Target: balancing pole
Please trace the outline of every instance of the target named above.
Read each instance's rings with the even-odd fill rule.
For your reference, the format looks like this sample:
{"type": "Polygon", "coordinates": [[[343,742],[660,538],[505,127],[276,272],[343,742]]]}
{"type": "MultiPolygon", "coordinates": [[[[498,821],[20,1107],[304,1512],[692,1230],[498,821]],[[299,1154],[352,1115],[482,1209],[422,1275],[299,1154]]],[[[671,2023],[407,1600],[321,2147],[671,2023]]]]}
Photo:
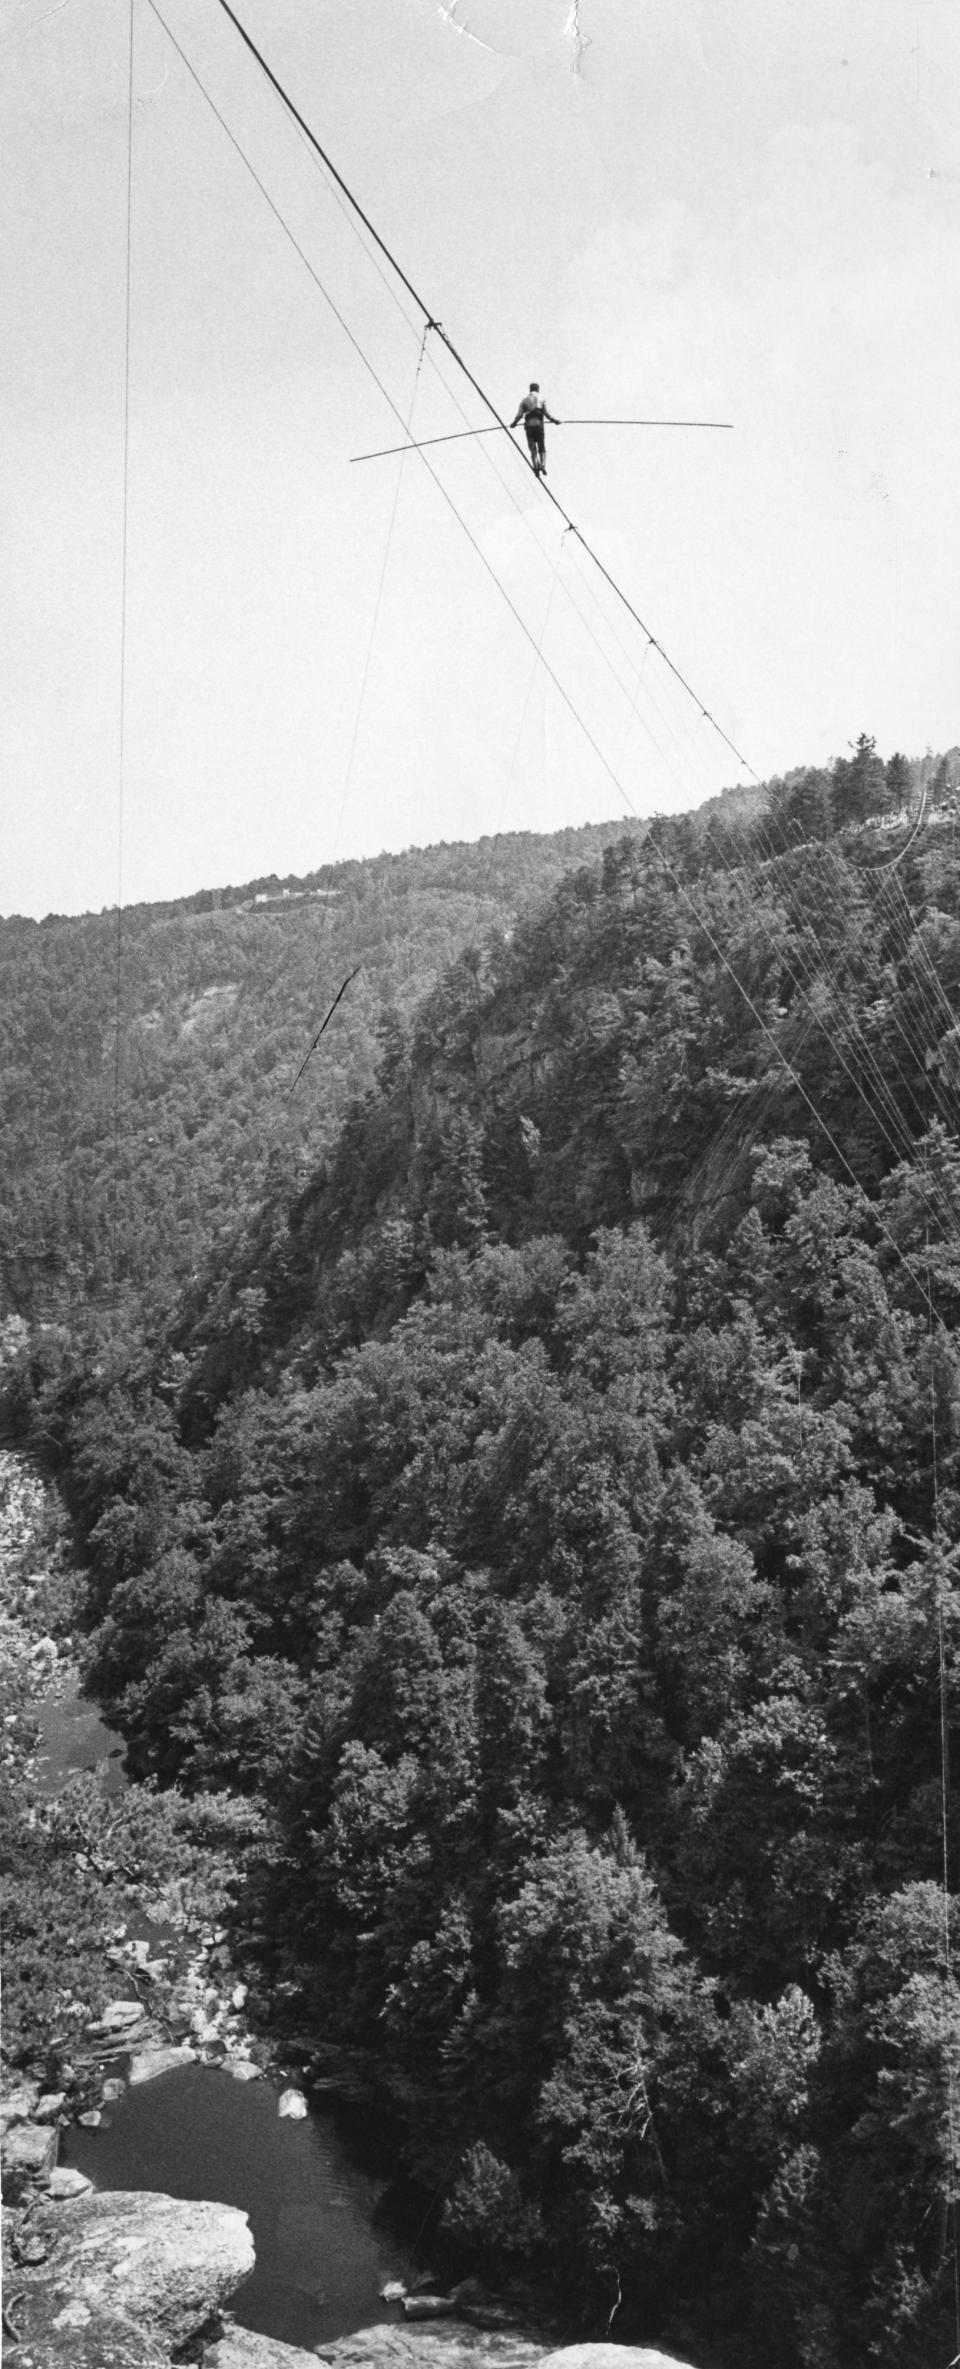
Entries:
{"type": "MultiPolygon", "coordinates": [[[[652,419],[580,419],[575,418],[558,423],[565,426],[578,425],[655,428],[708,429],[732,429],[734,423],[696,420],[652,419]]],[[[494,433],[502,432],[498,425],[455,432],[351,457],[351,465],[412,450],[421,450],[437,444],[494,433]]]]}

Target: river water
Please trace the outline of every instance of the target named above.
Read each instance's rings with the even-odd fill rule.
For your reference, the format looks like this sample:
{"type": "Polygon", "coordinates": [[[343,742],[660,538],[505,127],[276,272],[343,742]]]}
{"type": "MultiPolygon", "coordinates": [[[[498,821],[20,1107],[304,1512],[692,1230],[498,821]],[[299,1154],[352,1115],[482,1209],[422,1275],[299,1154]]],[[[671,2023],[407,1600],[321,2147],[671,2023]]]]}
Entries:
{"type": "Polygon", "coordinates": [[[380,2300],[380,2286],[404,2270],[400,2246],[377,2227],[375,2214],[386,2183],[363,2159],[358,2118],[326,2108],[298,2122],[278,2117],[278,2091],[267,2080],[239,2084],[223,2071],[197,2064],[178,2069],[129,2091],[97,2132],[76,2126],[66,2134],[60,2159],[78,2167],[100,2188],[146,2189],[184,2198],[212,2200],[239,2206],[250,2215],[257,2266],[230,2306],[240,2323],[304,2348],[399,2314],[380,2300]]]}
{"type": "MultiPolygon", "coordinates": [[[[144,2190],[238,2206],[250,2215],[257,2265],[231,2305],[239,2322],[254,2330],[305,2347],[399,2315],[380,2299],[380,2287],[405,2269],[400,2243],[378,2224],[378,2208],[387,2183],[381,2148],[379,2163],[367,2119],[355,2109],[324,2106],[298,2121],[278,2116],[279,2089],[267,2079],[240,2083],[215,2066],[182,2066],[132,2090],[107,2110],[97,2131],[75,2126],[64,2132],[60,2160],[81,2169],[99,2189],[144,2190]]],[[[121,1742],[76,1691],[66,1691],[41,1707],[37,1775],[42,1790],[55,1792],[78,1770],[97,1766],[108,1794],[123,1786],[121,1742]]]]}

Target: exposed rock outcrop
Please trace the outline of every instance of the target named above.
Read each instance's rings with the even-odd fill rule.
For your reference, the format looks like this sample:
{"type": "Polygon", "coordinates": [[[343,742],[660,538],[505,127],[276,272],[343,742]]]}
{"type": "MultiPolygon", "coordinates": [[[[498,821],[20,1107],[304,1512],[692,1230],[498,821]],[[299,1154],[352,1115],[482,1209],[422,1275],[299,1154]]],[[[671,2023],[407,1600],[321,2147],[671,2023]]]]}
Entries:
{"type": "Polygon", "coordinates": [[[22,2262],[8,2282],[8,2301],[22,2345],[19,2369],[166,2369],[176,2348],[201,2332],[253,2268],[254,2250],[246,2215],[232,2207],[150,2194],[110,2192],[87,2194],[67,2204],[39,2203],[30,2218],[30,2231],[48,2245],[43,2263],[22,2262]]]}

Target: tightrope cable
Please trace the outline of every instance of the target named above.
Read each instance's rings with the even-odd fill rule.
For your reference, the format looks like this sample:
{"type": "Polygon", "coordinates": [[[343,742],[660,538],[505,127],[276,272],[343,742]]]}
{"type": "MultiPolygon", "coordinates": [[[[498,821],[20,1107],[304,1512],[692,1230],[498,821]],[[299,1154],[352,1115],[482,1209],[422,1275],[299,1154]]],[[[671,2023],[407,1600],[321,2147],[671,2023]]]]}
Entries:
{"type": "MultiPolygon", "coordinates": [[[[303,133],[423,315],[429,328],[436,332],[498,426],[509,437],[510,428],[445,329],[425,301],[365,211],[303,115],[230,4],[230,0],[216,0],[288,112],[303,133]]],[[[639,612],[541,477],[541,488],[579,540],[616,595],[645,634],[653,641],[666,665],[737,760],[738,765],[757,782],[759,775],[698,696],[691,684],[641,618],[639,612]]]]}

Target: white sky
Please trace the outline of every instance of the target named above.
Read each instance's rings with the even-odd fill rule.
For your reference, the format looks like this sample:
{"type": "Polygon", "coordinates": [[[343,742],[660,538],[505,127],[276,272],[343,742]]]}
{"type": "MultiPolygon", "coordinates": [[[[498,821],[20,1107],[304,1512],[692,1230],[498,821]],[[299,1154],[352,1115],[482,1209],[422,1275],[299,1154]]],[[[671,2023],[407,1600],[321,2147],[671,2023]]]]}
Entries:
{"type": "MultiPolygon", "coordinates": [[[[560,417],[663,414],[733,420],[734,433],[548,429],[550,485],[714,716],[760,774],[832,757],[863,729],[911,754],[960,739],[960,0],[579,0],[259,0],[238,10],[390,247],[506,417],[533,376],[560,417]]],[[[124,750],[120,756],[128,0],[4,0],[0,138],[6,231],[0,249],[4,689],[1,910],[45,913],[158,897],[391,847],[615,816],[625,805],[419,458],[350,465],[350,456],[400,441],[398,424],[146,1],[135,0],[124,750]]],[[[500,436],[438,447],[432,465],[638,813],[688,806],[739,775],[733,757],[676,687],[500,436]]],[[[172,29],[404,418],[412,399],[421,332],[408,300],[379,276],[302,140],[215,0],[157,0],[172,29]]],[[[442,434],[488,417],[434,336],[416,383],[415,431],[442,434]]]]}

